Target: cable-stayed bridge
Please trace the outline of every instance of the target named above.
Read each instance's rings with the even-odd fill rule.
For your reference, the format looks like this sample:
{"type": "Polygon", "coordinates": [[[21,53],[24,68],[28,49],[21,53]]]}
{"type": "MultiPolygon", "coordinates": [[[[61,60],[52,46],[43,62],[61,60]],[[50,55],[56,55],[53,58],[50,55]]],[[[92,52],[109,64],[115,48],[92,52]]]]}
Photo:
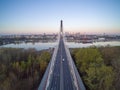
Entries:
{"type": "Polygon", "coordinates": [[[38,90],[86,90],[84,85],[79,74],[73,61],[71,57],[70,52],[65,43],[63,32],[63,23],[61,19],[60,27],[60,31],[58,40],[58,44],[55,48],[53,55],[48,66],[41,82],[39,86],[38,90]]]}

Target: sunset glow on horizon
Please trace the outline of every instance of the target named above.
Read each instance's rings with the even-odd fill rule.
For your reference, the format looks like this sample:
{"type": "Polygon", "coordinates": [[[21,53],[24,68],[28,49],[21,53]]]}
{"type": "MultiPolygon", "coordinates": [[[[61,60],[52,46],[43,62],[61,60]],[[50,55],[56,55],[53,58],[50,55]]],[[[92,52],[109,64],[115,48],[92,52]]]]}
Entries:
{"type": "Polygon", "coordinates": [[[60,22],[61,18],[63,20],[63,24],[64,32],[73,32],[88,33],[92,34],[97,33],[97,34],[101,33],[116,34],[120,34],[120,0],[65,0],[50,0],[52,1],[46,0],[0,0],[0,34],[13,34],[36,33],[34,34],[43,33],[58,33],[60,28],[60,22]]]}

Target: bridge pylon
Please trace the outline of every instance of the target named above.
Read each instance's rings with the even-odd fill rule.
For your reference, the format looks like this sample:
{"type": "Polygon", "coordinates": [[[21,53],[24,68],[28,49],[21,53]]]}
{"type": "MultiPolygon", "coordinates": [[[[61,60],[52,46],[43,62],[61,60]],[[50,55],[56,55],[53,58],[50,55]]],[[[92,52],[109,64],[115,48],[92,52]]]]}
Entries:
{"type": "Polygon", "coordinates": [[[63,36],[63,20],[61,20],[60,23],[60,35],[63,36]]]}

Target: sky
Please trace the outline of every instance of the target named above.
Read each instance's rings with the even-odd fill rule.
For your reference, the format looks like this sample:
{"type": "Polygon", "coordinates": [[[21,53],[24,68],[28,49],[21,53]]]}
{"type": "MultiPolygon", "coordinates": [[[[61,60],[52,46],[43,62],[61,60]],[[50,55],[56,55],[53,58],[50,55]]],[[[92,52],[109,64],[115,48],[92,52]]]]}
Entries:
{"type": "Polygon", "coordinates": [[[63,24],[64,32],[67,32],[74,33],[72,32],[89,33],[91,34],[98,33],[120,34],[120,0],[0,0],[0,34],[32,34],[47,33],[55,33],[59,32],[60,28],[60,20],[63,20],[63,24]]]}

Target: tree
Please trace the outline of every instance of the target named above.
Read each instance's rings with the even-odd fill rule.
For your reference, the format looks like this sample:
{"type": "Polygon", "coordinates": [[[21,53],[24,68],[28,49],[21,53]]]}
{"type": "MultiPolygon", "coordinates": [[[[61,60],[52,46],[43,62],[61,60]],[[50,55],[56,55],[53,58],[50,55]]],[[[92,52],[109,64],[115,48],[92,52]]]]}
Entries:
{"type": "Polygon", "coordinates": [[[74,55],[76,64],[77,64],[77,67],[81,73],[83,77],[83,79],[85,83],[90,90],[106,90],[115,89],[112,86],[112,84],[114,79],[114,75],[113,68],[109,66],[106,66],[104,63],[104,59],[103,61],[102,56],[101,54],[97,48],[81,48],[83,49],[78,49],[74,55]]]}
{"type": "Polygon", "coordinates": [[[41,80],[47,66],[49,62],[51,55],[49,52],[45,51],[37,51],[34,49],[30,49],[26,50],[24,49],[8,48],[0,48],[0,90],[36,90],[41,80]]]}

